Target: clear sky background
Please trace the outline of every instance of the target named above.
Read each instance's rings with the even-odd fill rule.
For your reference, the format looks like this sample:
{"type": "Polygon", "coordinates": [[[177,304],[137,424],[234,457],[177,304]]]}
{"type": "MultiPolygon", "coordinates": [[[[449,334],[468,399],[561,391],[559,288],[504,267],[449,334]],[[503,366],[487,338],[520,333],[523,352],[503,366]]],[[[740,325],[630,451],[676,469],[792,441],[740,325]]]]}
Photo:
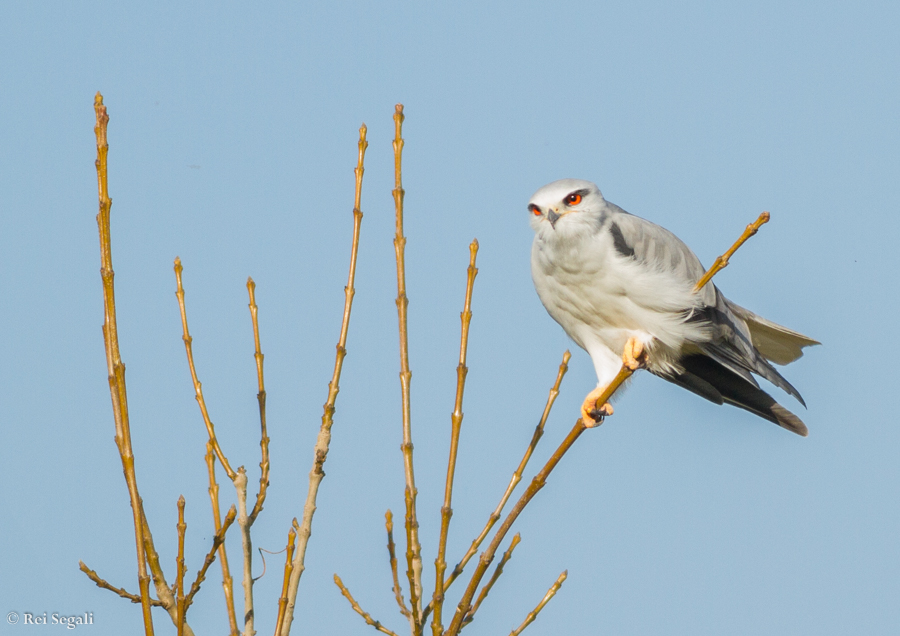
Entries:
{"type": "MultiPolygon", "coordinates": [[[[338,336],[352,225],[353,177],[359,124],[369,125],[357,291],[331,445],[294,622],[294,633],[373,634],[331,583],[337,571],[366,610],[401,634],[407,629],[391,595],[382,515],[403,510],[391,145],[394,103],[406,104],[404,172],[414,434],[426,589],[432,589],[469,241],[481,242],[449,562],[455,562],[487,520],[530,438],[565,349],[572,348],[571,369],[526,479],[530,478],[571,427],[595,378],[588,355],[575,347],[541,307],[530,281],[527,200],[541,185],[564,176],[595,180],[608,199],[677,233],[708,264],[764,209],[773,218],[715,281],[733,301],[824,342],[784,371],[810,408],[778,394],[811,428],[806,440],[732,407],[718,407],[642,372],[602,427],[585,433],[517,524],[523,541],[467,634],[504,634],[518,625],[564,568],[570,577],[527,634],[890,634],[900,628],[900,428],[896,421],[900,132],[900,8],[891,2],[778,2],[751,3],[455,2],[190,3],[24,2],[7,4],[0,28],[0,286],[4,300],[0,365],[0,507],[0,610],[95,614],[91,634],[139,633],[140,608],[96,587],[77,569],[80,558],[114,584],[137,591],[131,511],[116,449],[102,342],[93,99],[102,90],[110,112],[110,187],[118,307],[139,485],[164,565],[174,578],[176,498],[186,496],[188,577],[198,568],[212,538],[201,423],[181,342],[172,260],[181,257],[198,369],[225,454],[258,481],[256,381],[245,281],[257,280],[273,465],[269,497],[254,530],[255,546],[281,550],[292,518],[300,515],[338,336]]],[[[188,616],[197,633],[227,633],[217,564],[188,616]]],[[[258,631],[272,633],[283,560],[279,554],[255,588],[258,631]]],[[[233,531],[228,543],[236,579],[240,541],[233,531]]],[[[167,617],[156,609],[157,634],[175,633],[167,617]]],[[[0,633],[25,634],[27,628],[0,620],[0,633]]],[[[223,508],[233,502],[233,489],[224,481],[223,508]]]]}

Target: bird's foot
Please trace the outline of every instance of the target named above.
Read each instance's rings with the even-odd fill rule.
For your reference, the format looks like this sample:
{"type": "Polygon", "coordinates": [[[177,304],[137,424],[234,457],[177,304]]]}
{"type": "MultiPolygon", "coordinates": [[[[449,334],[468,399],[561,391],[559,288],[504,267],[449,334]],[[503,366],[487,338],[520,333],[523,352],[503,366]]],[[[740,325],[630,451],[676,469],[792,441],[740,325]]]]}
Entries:
{"type": "Polygon", "coordinates": [[[586,428],[592,428],[600,425],[605,417],[613,414],[613,407],[608,402],[604,404],[599,408],[596,407],[596,401],[602,394],[606,387],[597,387],[588,394],[583,403],[581,410],[582,420],[586,428]]]}
{"type": "Polygon", "coordinates": [[[623,363],[630,371],[636,371],[637,369],[646,367],[647,361],[647,353],[642,342],[631,336],[626,343],[623,354],[623,363]]]}

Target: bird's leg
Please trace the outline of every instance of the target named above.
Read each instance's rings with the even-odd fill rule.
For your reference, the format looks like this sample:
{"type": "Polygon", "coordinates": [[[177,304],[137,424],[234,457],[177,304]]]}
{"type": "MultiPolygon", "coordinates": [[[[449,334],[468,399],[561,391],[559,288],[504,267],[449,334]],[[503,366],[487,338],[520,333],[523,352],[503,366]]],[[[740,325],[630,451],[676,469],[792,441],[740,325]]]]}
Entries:
{"type": "Polygon", "coordinates": [[[630,337],[626,343],[623,353],[623,363],[629,370],[634,371],[640,368],[644,368],[647,363],[647,354],[642,343],[634,337],[630,337]]]}
{"type": "Polygon", "coordinates": [[[605,417],[613,414],[613,407],[607,402],[598,409],[596,403],[597,399],[602,395],[606,388],[598,386],[588,394],[583,403],[581,410],[582,420],[586,428],[592,428],[600,425],[605,417]]]}
{"type": "MultiPolygon", "coordinates": [[[[613,414],[613,408],[608,401],[598,408],[596,402],[603,394],[607,387],[597,387],[588,394],[583,403],[581,410],[582,420],[587,428],[599,426],[605,417],[613,414]]],[[[647,361],[647,354],[643,344],[637,339],[631,336],[626,343],[622,357],[624,367],[633,372],[638,369],[646,367],[647,361]]]]}

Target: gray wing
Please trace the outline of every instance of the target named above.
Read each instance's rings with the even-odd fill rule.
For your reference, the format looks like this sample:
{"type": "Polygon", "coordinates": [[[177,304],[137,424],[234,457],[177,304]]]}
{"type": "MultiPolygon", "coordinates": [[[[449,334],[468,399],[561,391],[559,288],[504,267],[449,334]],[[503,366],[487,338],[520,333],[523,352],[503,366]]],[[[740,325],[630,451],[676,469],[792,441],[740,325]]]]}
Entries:
{"type": "MultiPolygon", "coordinates": [[[[761,376],[796,398],[805,406],[802,396],[768,361],[784,364],[802,355],[802,347],[817,343],[812,339],[768,321],[729,301],[711,282],[699,292],[701,305],[686,311],[685,320],[702,323],[709,339],[687,344],[680,362],[684,370],[680,373],[656,374],[716,403],[728,402],[752,412],[800,434],[806,435],[806,427],[798,418],[776,402],[760,388],[752,374],[761,376]]],[[[624,257],[632,258],[652,267],[670,271],[692,283],[698,282],[706,270],[687,245],[666,229],[628,213],[613,204],[608,204],[610,211],[607,219],[617,252],[624,257]]]]}

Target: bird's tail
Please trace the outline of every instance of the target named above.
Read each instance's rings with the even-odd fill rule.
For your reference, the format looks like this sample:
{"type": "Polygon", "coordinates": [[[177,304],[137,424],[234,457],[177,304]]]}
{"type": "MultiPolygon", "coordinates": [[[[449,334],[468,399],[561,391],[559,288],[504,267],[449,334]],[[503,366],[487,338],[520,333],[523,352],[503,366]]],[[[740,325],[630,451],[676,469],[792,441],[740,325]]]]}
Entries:
{"type": "Polygon", "coordinates": [[[821,344],[821,343],[809,337],[768,320],[726,299],[727,306],[736,314],[745,321],[750,332],[752,343],[762,356],[773,363],[781,365],[789,364],[802,356],[804,347],[821,344]]]}
{"type": "Polygon", "coordinates": [[[695,354],[684,357],[680,362],[684,369],[681,373],[660,376],[717,404],[728,403],[746,410],[804,437],[808,435],[808,429],[801,419],[773,399],[769,394],[715,360],[703,354],[695,354]]]}

